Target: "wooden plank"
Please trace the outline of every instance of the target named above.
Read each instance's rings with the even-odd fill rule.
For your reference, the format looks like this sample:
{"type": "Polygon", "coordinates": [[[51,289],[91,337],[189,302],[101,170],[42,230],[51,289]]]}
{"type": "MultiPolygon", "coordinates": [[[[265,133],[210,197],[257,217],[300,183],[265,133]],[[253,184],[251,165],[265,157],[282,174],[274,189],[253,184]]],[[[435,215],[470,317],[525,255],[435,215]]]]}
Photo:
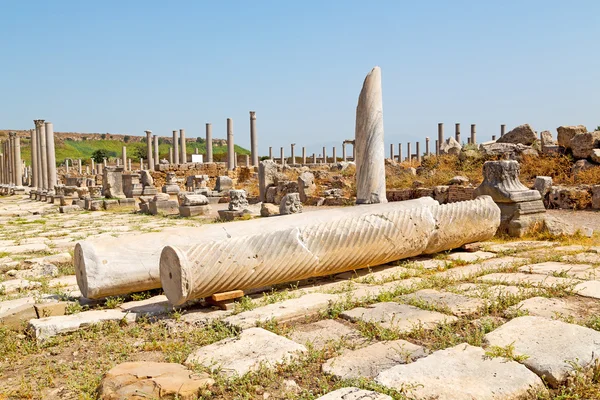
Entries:
{"type": "Polygon", "coordinates": [[[219,293],[216,293],[210,296],[210,299],[214,302],[219,302],[227,300],[235,299],[240,298],[244,296],[244,292],[241,290],[235,290],[231,291],[219,293]]]}

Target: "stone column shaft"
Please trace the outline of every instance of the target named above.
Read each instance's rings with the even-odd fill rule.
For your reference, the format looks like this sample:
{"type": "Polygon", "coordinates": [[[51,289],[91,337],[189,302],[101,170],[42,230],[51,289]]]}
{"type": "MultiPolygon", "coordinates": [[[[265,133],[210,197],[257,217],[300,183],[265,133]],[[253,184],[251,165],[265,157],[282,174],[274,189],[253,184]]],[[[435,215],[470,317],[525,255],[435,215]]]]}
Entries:
{"type": "Polygon", "coordinates": [[[411,144],[409,141],[407,144],[407,158],[410,163],[412,161],[411,148],[411,144]]]}
{"type": "Polygon", "coordinates": [[[270,145],[269,150],[269,157],[272,161],[273,159],[273,155],[272,148],[270,145]]]}
{"type": "Polygon", "coordinates": [[[348,161],[347,160],[346,148],[346,144],[344,141],[342,144],[342,157],[344,162],[348,161]]]}
{"type": "Polygon", "coordinates": [[[332,151],[332,157],[333,161],[331,162],[336,163],[337,161],[337,159],[336,148],[337,147],[333,146],[332,151]]]}
{"type": "Polygon", "coordinates": [[[390,144],[390,159],[393,160],[394,160],[395,156],[394,158],[394,144],[390,144]]]}
{"type": "Polygon", "coordinates": [[[206,123],[206,158],[207,158],[206,162],[211,163],[213,162],[213,158],[212,139],[212,126],[210,123],[206,123]]]}
{"type": "Polygon", "coordinates": [[[177,129],[172,131],[173,139],[173,152],[174,164],[178,164],[179,162],[179,137],[177,129]]]}
{"type": "Polygon", "coordinates": [[[471,124],[471,136],[470,138],[471,144],[476,144],[476,124],[471,124]]]}
{"type": "MultiPolygon", "coordinates": [[[[159,154],[159,143],[158,136],[156,135],[153,136],[154,145],[154,149],[153,158],[154,164],[158,164],[160,163],[159,154]]],[[[125,167],[125,162],[124,165],[125,167]]]]}
{"type": "Polygon", "coordinates": [[[460,145],[461,143],[460,123],[456,123],[455,126],[455,139],[460,145]]]}
{"type": "Polygon", "coordinates": [[[501,124],[501,128],[500,137],[504,136],[505,132],[506,126],[505,124],[501,124]]]}
{"type": "Polygon", "coordinates": [[[185,131],[184,129],[179,129],[180,137],[181,148],[180,155],[180,163],[183,164],[187,163],[187,147],[185,131]]]}
{"type": "Polygon", "coordinates": [[[430,138],[428,137],[426,137],[426,147],[425,152],[428,157],[431,153],[430,152],[430,138]]]}
{"type": "Polygon", "coordinates": [[[23,167],[21,159],[21,155],[20,138],[15,134],[14,143],[14,154],[15,176],[15,186],[23,186],[23,172],[22,167],[23,167]]]}
{"type": "Polygon", "coordinates": [[[39,177],[37,169],[38,162],[38,140],[39,130],[37,122],[34,120],[35,125],[35,129],[31,131],[31,163],[32,171],[31,178],[32,188],[38,188],[39,184],[38,179],[39,177]]]}
{"type": "Polygon", "coordinates": [[[304,147],[302,147],[302,163],[303,165],[306,164],[306,148],[304,147]]]}
{"type": "Polygon", "coordinates": [[[322,157],[323,163],[327,163],[326,147],[324,146],[323,145],[322,153],[322,157]]]}
{"type": "Polygon", "coordinates": [[[290,164],[293,165],[295,164],[295,144],[291,144],[291,149],[290,164]]]}
{"type": "Polygon", "coordinates": [[[55,149],[55,141],[53,128],[53,124],[50,122],[45,122],[46,138],[47,157],[48,167],[48,188],[52,193],[56,184],[57,186],[56,154],[55,149]]]}
{"type": "Polygon", "coordinates": [[[169,164],[173,164],[173,147],[169,147],[169,164]]]}
{"type": "Polygon", "coordinates": [[[43,190],[49,190],[48,183],[48,161],[47,140],[45,124],[40,124],[40,134],[39,138],[40,148],[39,150],[41,155],[40,159],[41,161],[41,174],[42,180],[41,185],[43,190]]]}
{"type": "Polygon", "coordinates": [[[436,154],[436,156],[439,156],[440,152],[439,154],[439,142],[436,138],[435,144],[436,154]]]}
{"type": "Polygon", "coordinates": [[[421,142],[416,142],[416,148],[417,160],[420,164],[421,160],[420,143],[421,142]]]}
{"type": "Polygon", "coordinates": [[[285,166],[284,150],[284,149],[282,146],[280,149],[280,157],[282,167],[284,164],[285,166]]]}
{"type": "MultiPolygon", "coordinates": [[[[126,169],[127,169],[127,150],[126,146],[122,146],[122,158],[123,168],[126,169]]],[[[130,171],[130,169],[127,170],[130,171]]]]}
{"type": "Polygon", "coordinates": [[[443,123],[438,123],[438,139],[436,145],[436,155],[439,155],[440,153],[439,149],[441,145],[444,141],[444,130],[443,123]]]}
{"type": "Polygon", "coordinates": [[[251,153],[252,165],[257,166],[258,164],[258,151],[257,147],[256,124],[256,111],[250,111],[250,129],[251,153]]]}
{"type": "Polygon", "coordinates": [[[227,164],[228,170],[233,170],[235,167],[235,152],[234,141],[233,126],[233,122],[231,118],[228,118],[227,121],[227,164]]]}
{"type": "Polygon", "coordinates": [[[403,161],[402,156],[403,158],[402,153],[403,155],[402,150],[402,145],[400,142],[398,145],[398,161],[401,162],[403,161]]]}
{"type": "Polygon", "coordinates": [[[151,172],[155,170],[154,166],[155,164],[153,159],[152,138],[152,131],[149,130],[145,131],[145,132],[147,136],[146,140],[147,144],[147,152],[148,168],[151,172]]]}

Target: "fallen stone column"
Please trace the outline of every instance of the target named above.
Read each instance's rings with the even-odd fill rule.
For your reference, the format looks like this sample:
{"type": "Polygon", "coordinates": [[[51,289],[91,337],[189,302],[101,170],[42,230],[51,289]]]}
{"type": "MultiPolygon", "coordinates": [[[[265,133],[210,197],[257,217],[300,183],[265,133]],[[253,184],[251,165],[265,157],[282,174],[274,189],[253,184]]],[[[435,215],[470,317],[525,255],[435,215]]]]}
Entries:
{"type": "MultiPolygon", "coordinates": [[[[82,241],[76,244],[74,254],[75,271],[79,288],[84,297],[94,299],[160,288],[159,262],[163,246],[170,245],[182,251],[199,242],[200,237],[202,241],[213,242],[222,242],[234,235],[238,236],[247,231],[263,232],[270,231],[277,224],[272,217],[248,221],[243,221],[224,224],[213,224],[200,227],[170,228],[159,232],[115,238],[101,238],[82,241]]],[[[394,203],[394,209],[421,207],[438,203],[430,198],[422,198],[414,200],[394,203]]],[[[283,225],[295,224],[307,217],[300,214],[281,217],[290,222],[283,225]]],[[[316,215],[311,221],[317,221],[337,210],[328,210],[324,212],[319,211],[309,213],[316,215]]]]}
{"type": "Polygon", "coordinates": [[[337,209],[292,215],[275,219],[259,226],[260,220],[227,224],[220,227],[228,236],[221,239],[205,236],[201,230],[185,247],[170,245],[163,249],[160,261],[160,275],[163,289],[170,302],[176,305],[224,291],[248,289],[379,265],[404,258],[451,249],[466,243],[490,239],[494,235],[500,223],[500,210],[490,196],[483,196],[475,200],[442,205],[428,199],[416,207],[403,205],[410,202],[403,202],[337,209]]]}

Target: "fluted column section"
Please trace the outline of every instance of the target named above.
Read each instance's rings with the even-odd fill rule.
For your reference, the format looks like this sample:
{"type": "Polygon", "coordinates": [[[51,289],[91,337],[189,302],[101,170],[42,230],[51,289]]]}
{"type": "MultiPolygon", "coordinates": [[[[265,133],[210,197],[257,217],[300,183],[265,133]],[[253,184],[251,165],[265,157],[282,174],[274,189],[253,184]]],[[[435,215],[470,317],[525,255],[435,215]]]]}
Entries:
{"type": "Polygon", "coordinates": [[[160,260],[160,276],[163,289],[171,303],[179,305],[191,300],[230,290],[244,290],[286,282],[295,281],[378,265],[409,257],[452,249],[471,242],[490,239],[500,224],[500,210],[490,197],[486,196],[475,200],[441,205],[429,198],[400,202],[334,210],[316,211],[310,215],[295,214],[266,225],[260,220],[228,223],[224,234],[217,229],[199,231],[193,242],[183,247],[167,246],[163,249],[160,260]]]}
{"type": "Polygon", "coordinates": [[[152,138],[152,131],[148,130],[145,131],[145,132],[147,136],[146,140],[147,144],[147,152],[148,168],[151,172],[155,170],[155,164],[153,159],[152,138]]]}
{"type": "Polygon", "coordinates": [[[382,96],[381,77],[381,71],[379,67],[375,67],[366,77],[359,98],[356,113],[355,146],[356,177],[357,185],[357,204],[386,203],[385,160],[382,96]]]}
{"type": "Polygon", "coordinates": [[[231,118],[227,118],[227,166],[228,170],[234,170],[235,166],[235,152],[234,143],[233,126],[233,122],[231,118]]]}
{"type": "Polygon", "coordinates": [[[206,123],[206,162],[211,163],[213,162],[213,157],[212,138],[212,127],[211,123],[206,123]]]}
{"type": "Polygon", "coordinates": [[[54,190],[54,188],[57,183],[56,157],[55,148],[55,141],[53,128],[53,124],[50,122],[45,122],[46,140],[47,156],[48,178],[48,188],[52,193],[54,190]]]}

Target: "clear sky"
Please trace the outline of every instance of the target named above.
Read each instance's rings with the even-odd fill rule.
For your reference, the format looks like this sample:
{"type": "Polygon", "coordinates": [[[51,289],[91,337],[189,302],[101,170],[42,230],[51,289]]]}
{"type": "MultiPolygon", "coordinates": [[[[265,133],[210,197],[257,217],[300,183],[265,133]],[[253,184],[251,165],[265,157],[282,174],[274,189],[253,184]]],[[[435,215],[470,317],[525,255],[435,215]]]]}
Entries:
{"type": "Polygon", "coordinates": [[[187,137],[204,136],[205,122],[213,123],[213,137],[225,138],[227,117],[233,118],[236,143],[249,147],[249,110],[256,110],[260,154],[265,155],[269,146],[289,148],[290,143],[309,147],[309,153],[337,143],[354,137],[355,106],[365,76],[375,64],[382,68],[386,155],[390,143],[424,141],[424,136],[436,137],[437,122],[445,122],[447,136],[460,121],[465,141],[471,124],[476,123],[480,140],[498,133],[502,122],[509,128],[528,122],[537,130],[554,130],[558,125],[585,124],[590,130],[600,124],[600,1],[399,1],[322,0],[318,1],[164,1],[140,0],[68,1],[0,0],[0,129],[30,129],[37,118],[52,121],[56,131],[105,132],[141,135],[146,128],[166,137],[174,129],[185,128],[187,137]]]}

